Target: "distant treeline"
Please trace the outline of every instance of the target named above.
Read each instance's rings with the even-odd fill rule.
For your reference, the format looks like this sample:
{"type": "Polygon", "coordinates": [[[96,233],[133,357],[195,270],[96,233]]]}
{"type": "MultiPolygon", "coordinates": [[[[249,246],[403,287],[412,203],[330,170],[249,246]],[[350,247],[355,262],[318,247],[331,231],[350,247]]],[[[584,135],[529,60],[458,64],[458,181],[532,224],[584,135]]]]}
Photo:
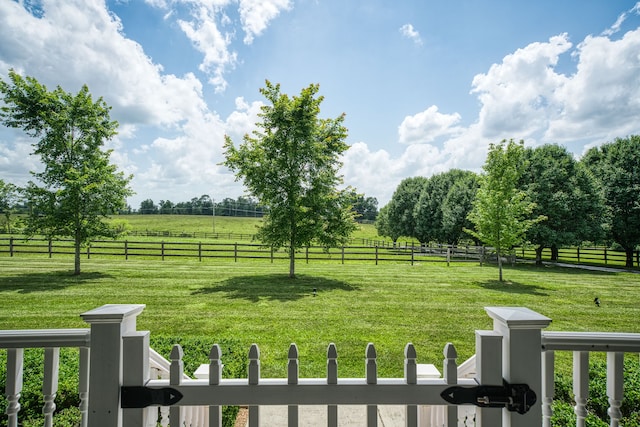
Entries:
{"type": "Polygon", "coordinates": [[[147,214],[206,215],[244,217],[262,217],[266,211],[266,208],[258,204],[256,200],[249,197],[239,197],[235,200],[231,198],[226,198],[219,202],[215,202],[209,195],[201,195],[203,196],[193,198],[189,201],[174,203],[169,200],[162,200],[157,204],[151,199],[147,199],[141,202],[140,207],[137,211],[133,210],[129,213],[147,214]]]}
{"type": "MultiPolygon", "coordinates": [[[[267,207],[261,206],[254,198],[241,196],[236,199],[226,198],[218,203],[208,195],[201,196],[192,198],[190,201],[174,203],[169,200],[161,200],[157,204],[151,199],[147,199],[141,202],[139,209],[135,210],[130,207],[123,213],[153,214],[206,215],[261,218],[268,211],[267,207]]],[[[353,209],[358,214],[357,220],[375,221],[378,213],[378,200],[374,197],[369,197],[353,192],[353,209]]]]}

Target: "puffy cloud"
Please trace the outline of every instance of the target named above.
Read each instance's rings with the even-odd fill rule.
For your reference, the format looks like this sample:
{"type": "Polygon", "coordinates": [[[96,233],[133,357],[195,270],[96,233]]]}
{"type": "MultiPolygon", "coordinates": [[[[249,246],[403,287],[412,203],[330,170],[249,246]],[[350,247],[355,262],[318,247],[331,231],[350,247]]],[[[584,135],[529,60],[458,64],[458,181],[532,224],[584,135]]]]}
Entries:
{"type": "Polygon", "coordinates": [[[139,44],[123,36],[121,22],[106,9],[104,3],[97,0],[71,0],[63,2],[43,0],[41,16],[35,16],[16,2],[0,2],[0,37],[4,42],[0,46],[0,57],[6,66],[36,77],[40,82],[50,86],[61,86],[70,93],[79,90],[82,83],[86,83],[95,97],[103,95],[107,103],[114,108],[113,115],[120,123],[172,125],[189,117],[196,111],[206,107],[201,97],[202,84],[191,74],[181,77],[162,74],[162,67],[153,63],[139,44]]]}
{"type": "Polygon", "coordinates": [[[437,106],[433,105],[426,110],[411,116],[406,116],[398,129],[399,139],[400,143],[428,143],[433,141],[442,136],[450,135],[458,133],[460,128],[453,126],[460,122],[461,116],[457,113],[448,115],[440,113],[437,106]]]}
{"type": "Polygon", "coordinates": [[[506,137],[527,138],[547,128],[550,115],[554,115],[559,107],[555,103],[555,91],[565,83],[567,79],[564,75],[556,73],[554,68],[557,64],[560,56],[572,47],[567,34],[562,34],[551,38],[545,43],[535,42],[504,57],[502,63],[492,65],[487,73],[476,75],[473,80],[471,93],[476,94],[482,105],[478,119],[484,135],[490,138],[501,138],[506,137]]]}
{"type": "Polygon", "coordinates": [[[412,26],[414,25],[407,23],[409,24],[404,24],[399,30],[402,35],[407,38],[411,40],[417,45],[422,45],[423,43],[422,39],[419,32],[412,26]]]}
{"type": "Polygon", "coordinates": [[[267,27],[270,21],[277,17],[281,11],[290,9],[292,5],[291,0],[240,0],[239,5],[239,11],[243,29],[245,33],[244,43],[249,44],[253,42],[255,36],[259,36],[267,27]]]}
{"type": "Polygon", "coordinates": [[[640,131],[637,118],[640,113],[640,72],[640,29],[627,32],[620,40],[614,40],[601,36],[596,37],[588,36],[577,48],[575,56],[578,60],[577,72],[556,89],[556,102],[562,107],[559,113],[553,117],[546,135],[546,139],[561,141],[569,141],[578,138],[604,140],[610,140],[617,136],[625,136],[630,133],[640,131]]]}
{"type": "Polygon", "coordinates": [[[227,83],[224,77],[226,71],[234,67],[237,61],[237,53],[230,51],[229,47],[231,43],[232,33],[227,33],[223,34],[219,29],[216,19],[217,8],[208,8],[203,6],[194,11],[194,19],[190,21],[178,20],[179,26],[200,52],[204,54],[204,58],[199,68],[210,76],[209,81],[215,88],[216,92],[222,92],[226,89],[227,83]]]}

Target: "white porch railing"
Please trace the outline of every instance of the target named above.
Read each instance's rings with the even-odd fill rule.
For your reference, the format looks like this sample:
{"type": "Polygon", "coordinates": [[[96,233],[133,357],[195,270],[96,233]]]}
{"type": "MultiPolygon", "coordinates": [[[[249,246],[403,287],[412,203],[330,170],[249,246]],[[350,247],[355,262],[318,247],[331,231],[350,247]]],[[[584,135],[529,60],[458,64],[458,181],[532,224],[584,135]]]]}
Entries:
{"type": "Polygon", "coordinates": [[[290,346],[286,379],[261,379],[259,349],[255,344],[249,351],[248,377],[244,379],[222,379],[223,361],[217,344],[211,349],[208,380],[192,380],[183,373],[182,348],[174,346],[170,364],[149,348],[149,331],[136,331],[136,317],[144,310],[144,305],[107,305],[80,315],[92,329],[21,331],[0,331],[0,348],[7,349],[7,377],[5,392],[8,403],[6,413],[9,427],[17,427],[22,386],[23,349],[34,347],[45,348],[43,395],[45,426],[51,426],[55,409],[54,400],[57,390],[59,348],[64,347],[80,348],[80,409],[83,427],[155,426],[160,408],[162,423],[166,426],[166,408],[156,403],[149,408],[122,408],[123,387],[144,387],[155,392],[169,388],[183,397],[169,408],[169,420],[180,420],[179,425],[198,425],[221,426],[221,405],[250,406],[249,426],[258,426],[259,406],[288,405],[288,425],[298,425],[298,405],[327,405],[327,426],[338,426],[341,405],[364,405],[367,409],[366,426],[377,426],[377,405],[406,405],[406,426],[428,425],[429,420],[420,420],[420,405],[447,405],[444,418],[448,427],[457,426],[458,406],[447,404],[441,397],[442,392],[453,385],[502,385],[503,379],[512,384],[528,384],[539,398],[526,414],[510,412],[503,408],[476,408],[476,426],[549,426],[554,384],[554,355],[556,351],[574,351],[574,390],[576,401],[577,426],[584,426],[588,393],[588,352],[606,351],[608,360],[607,391],[609,395],[611,426],[618,427],[623,386],[622,361],[624,352],[640,352],[640,334],[604,334],[542,331],[552,320],[525,308],[486,308],[488,315],[494,319],[493,331],[476,331],[475,379],[462,378],[456,362],[457,354],[452,343],[444,348],[443,379],[420,379],[417,374],[417,355],[411,343],[405,347],[404,378],[378,378],[375,346],[371,344],[365,349],[365,378],[339,378],[337,350],[332,343],[327,349],[327,375],[323,378],[298,378],[297,346],[290,346]],[[208,408],[208,414],[197,407],[208,408]]]}

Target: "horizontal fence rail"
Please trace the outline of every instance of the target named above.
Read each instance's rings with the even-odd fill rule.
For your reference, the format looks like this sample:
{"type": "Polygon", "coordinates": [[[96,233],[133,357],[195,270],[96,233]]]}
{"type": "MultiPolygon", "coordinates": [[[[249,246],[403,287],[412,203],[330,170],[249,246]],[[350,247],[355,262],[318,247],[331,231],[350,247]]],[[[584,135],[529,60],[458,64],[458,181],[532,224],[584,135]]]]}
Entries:
{"type": "MultiPolygon", "coordinates": [[[[287,248],[277,250],[261,244],[211,242],[183,242],[111,240],[95,240],[83,249],[83,255],[88,259],[94,257],[141,258],[165,260],[169,258],[186,257],[200,260],[218,258],[238,261],[244,259],[266,260],[271,261],[289,259],[287,248]]],[[[334,261],[343,263],[351,261],[363,261],[377,264],[381,262],[401,262],[405,263],[428,262],[479,261],[485,248],[468,246],[455,247],[443,246],[418,246],[398,244],[394,246],[381,247],[375,246],[346,246],[335,248],[327,248],[315,246],[306,247],[296,254],[296,260],[305,262],[321,261],[334,261]]],[[[37,238],[26,240],[13,238],[0,238],[0,254],[6,254],[11,257],[26,254],[37,254],[51,257],[59,255],[69,256],[74,254],[73,240],[50,240],[37,238]]]]}

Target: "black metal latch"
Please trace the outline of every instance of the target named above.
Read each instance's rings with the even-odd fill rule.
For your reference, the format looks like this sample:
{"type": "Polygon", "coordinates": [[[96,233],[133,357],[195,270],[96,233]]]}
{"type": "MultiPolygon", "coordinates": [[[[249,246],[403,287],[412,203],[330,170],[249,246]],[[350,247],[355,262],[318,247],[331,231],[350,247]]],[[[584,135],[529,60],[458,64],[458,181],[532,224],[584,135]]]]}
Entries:
{"type": "Polygon", "coordinates": [[[123,386],[121,389],[121,408],[144,408],[153,405],[166,406],[170,406],[175,404],[181,400],[183,396],[180,392],[172,388],[166,388],[154,389],[142,386],[123,386]]]}
{"type": "Polygon", "coordinates": [[[473,404],[480,407],[506,407],[507,410],[521,414],[526,413],[535,403],[537,399],[535,392],[526,384],[510,384],[503,380],[503,386],[482,385],[469,387],[459,386],[453,386],[444,390],[441,394],[441,397],[448,402],[454,404],[473,404]]]}

